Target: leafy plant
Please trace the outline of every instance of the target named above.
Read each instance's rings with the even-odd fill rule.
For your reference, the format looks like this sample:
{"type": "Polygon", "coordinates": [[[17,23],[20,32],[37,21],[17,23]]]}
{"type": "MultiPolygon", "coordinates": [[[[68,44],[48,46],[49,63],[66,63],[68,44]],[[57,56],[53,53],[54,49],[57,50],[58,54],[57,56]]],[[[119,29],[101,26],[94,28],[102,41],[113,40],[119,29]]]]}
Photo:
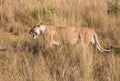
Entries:
{"type": "Polygon", "coordinates": [[[114,49],[115,53],[119,54],[120,52],[120,48],[118,47],[114,47],[114,49]]]}
{"type": "Polygon", "coordinates": [[[120,0],[114,0],[110,1],[107,1],[108,7],[108,11],[107,9],[108,14],[117,14],[120,10],[118,2],[120,0]]]}
{"type": "Polygon", "coordinates": [[[31,13],[33,18],[37,19],[39,15],[46,16],[44,15],[48,15],[52,13],[52,14],[57,12],[57,8],[56,8],[53,6],[51,5],[46,6],[48,7],[37,8],[39,9],[34,9],[31,13]]]}

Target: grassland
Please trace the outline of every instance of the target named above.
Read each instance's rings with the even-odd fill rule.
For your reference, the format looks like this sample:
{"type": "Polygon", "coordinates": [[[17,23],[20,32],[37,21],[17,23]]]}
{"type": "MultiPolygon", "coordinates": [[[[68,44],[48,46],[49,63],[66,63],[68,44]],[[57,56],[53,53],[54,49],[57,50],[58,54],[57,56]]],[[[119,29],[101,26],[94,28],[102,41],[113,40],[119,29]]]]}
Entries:
{"type": "Polygon", "coordinates": [[[120,0],[0,0],[0,81],[120,81],[120,0]],[[89,49],[81,49],[80,44],[72,46],[63,45],[59,47],[54,47],[50,49],[44,51],[40,49],[41,42],[40,38],[36,39],[32,39],[28,32],[32,26],[41,23],[41,22],[47,24],[62,26],[86,26],[94,29],[98,36],[100,43],[106,48],[113,45],[113,51],[110,53],[101,53],[95,49],[90,45],[89,49]]]}

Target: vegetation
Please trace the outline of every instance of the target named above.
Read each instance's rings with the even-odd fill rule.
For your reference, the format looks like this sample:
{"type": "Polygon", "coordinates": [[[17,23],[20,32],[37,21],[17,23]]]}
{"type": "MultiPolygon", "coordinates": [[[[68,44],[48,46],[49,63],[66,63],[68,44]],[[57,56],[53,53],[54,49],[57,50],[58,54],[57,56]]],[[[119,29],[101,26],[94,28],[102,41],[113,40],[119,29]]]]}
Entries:
{"type": "Polygon", "coordinates": [[[0,81],[120,81],[120,26],[120,0],[0,0],[0,81]],[[101,53],[95,49],[90,45],[88,51],[79,44],[72,46],[68,46],[64,45],[60,46],[55,46],[49,49],[45,50],[41,49],[42,41],[40,38],[34,39],[29,35],[29,31],[31,27],[37,24],[42,23],[61,26],[77,26],[75,27],[86,26],[92,28],[97,32],[99,39],[100,43],[105,47],[113,45],[113,49],[111,53],[101,53]]]}

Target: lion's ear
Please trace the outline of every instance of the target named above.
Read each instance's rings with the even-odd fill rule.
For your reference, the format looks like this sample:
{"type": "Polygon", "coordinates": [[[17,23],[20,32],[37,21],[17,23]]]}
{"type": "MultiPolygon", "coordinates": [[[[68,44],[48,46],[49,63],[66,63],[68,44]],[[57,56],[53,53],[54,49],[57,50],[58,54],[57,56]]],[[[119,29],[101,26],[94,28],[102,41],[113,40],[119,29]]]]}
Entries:
{"type": "Polygon", "coordinates": [[[40,27],[40,25],[43,25],[42,21],[39,25],[36,26],[40,27]]]}
{"type": "Polygon", "coordinates": [[[41,25],[43,25],[42,21],[40,24],[41,25]]]}

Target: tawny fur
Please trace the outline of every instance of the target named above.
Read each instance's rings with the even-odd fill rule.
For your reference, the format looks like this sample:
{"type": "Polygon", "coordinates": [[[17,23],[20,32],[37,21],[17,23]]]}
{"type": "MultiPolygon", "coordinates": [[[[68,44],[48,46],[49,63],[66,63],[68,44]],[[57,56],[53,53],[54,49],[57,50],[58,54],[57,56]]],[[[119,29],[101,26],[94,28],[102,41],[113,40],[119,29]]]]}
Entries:
{"type": "Polygon", "coordinates": [[[83,45],[88,46],[91,42],[99,51],[103,52],[106,51],[110,51],[110,49],[108,50],[105,49],[101,47],[101,46],[98,41],[97,36],[97,35],[94,30],[86,27],[59,27],[48,25],[37,25],[39,26],[35,26],[30,30],[30,34],[34,35],[32,34],[36,35],[35,37],[38,35],[42,35],[43,37],[45,49],[46,48],[53,46],[54,44],[58,45],[62,43],[73,45],[75,44],[80,40],[83,45]],[[35,33],[37,34],[34,34],[35,33]]]}

